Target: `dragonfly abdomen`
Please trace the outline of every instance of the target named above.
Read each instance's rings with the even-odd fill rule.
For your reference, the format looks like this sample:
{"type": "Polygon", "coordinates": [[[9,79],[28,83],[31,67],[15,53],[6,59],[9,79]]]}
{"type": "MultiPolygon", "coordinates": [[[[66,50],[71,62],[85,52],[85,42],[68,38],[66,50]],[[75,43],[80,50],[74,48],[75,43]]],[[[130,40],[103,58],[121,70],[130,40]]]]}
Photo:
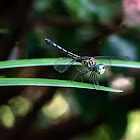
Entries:
{"type": "Polygon", "coordinates": [[[46,42],[58,49],[58,50],[62,52],[73,59],[78,58],[76,57],[81,57],[68,51],[58,45],[49,39],[45,38],[46,42]]]}

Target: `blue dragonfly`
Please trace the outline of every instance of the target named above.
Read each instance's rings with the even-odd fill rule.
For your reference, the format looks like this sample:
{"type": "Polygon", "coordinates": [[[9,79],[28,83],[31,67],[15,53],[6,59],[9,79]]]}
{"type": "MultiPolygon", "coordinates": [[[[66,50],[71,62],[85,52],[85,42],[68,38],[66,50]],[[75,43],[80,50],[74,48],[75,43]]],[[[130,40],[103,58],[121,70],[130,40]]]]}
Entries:
{"type": "Polygon", "coordinates": [[[124,60],[128,61],[129,59],[129,57],[125,56],[120,57],[110,56],[95,56],[91,57],[87,56],[82,56],[82,57],[73,53],[72,53],[61,47],[49,39],[45,38],[45,41],[49,44],[53,46],[63,53],[69,57],[62,57],[57,59],[54,65],[54,69],[57,71],[61,73],[65,72],[68,68],[76,62],[78,62],[82,64],[77,68],[79,72],[76,74],[72,81],[74,81],[76,77],[80,74],[81,76],[81,80],[83,83],[83,75],[90,73],[88,80],[89,82],[90,83],[94,85],[99,85],[99,80],[98,82],[97,74],[101,75],[105,72],[106,68],[105,66],[111,66],[111,59],[124,60]]]}

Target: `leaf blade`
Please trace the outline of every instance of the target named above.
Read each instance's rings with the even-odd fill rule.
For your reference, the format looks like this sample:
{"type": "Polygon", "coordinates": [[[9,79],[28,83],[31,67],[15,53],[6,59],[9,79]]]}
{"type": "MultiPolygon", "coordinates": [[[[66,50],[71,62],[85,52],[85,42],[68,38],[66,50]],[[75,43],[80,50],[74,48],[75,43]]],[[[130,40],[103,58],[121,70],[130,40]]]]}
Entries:
{"type": "MultiPolygon", "coordinates": [[[[0,61],[0,69],[11,68],[27,67],[36,66],[53,66],[55,62],[58,59],[56,58],[42,58],[38,59],[28,59],[14,60],[0,61]]],[[[140,68],[140,62],[128,61],[126,64],[126,61],[116,60],[111,60],[111,66],[118,67],[134,68],[140,68]]],[[[81,64],[76,62],[74,63],[72,64],[74,65],[79,65],[81,64]]]]}
{"type": "Polygon", "coordinates": [[[92,89],[100,90],[104,91],[117,92],[124,92],[121,90],[115,89],[107,87],[101,86],[99,87],[101,88],[97,88],[100,86],[94,85],[94,86],[90,84],[86,83],[71,81],[62,80],[50,79],[33,78],[0,78],[0,86],[46,86],[61,87],[79,88],[92,89]]]}

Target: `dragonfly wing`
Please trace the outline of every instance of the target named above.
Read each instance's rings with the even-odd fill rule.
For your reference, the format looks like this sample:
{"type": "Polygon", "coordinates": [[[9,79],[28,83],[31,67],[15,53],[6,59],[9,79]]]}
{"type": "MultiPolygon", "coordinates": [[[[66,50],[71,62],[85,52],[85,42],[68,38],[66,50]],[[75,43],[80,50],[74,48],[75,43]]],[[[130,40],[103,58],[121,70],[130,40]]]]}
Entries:
{"type": "Polygon", "coordinates": [[[94,56],[95,59],[97,64],[104,64],[106,66],[111,66],[111,60],[123,60],[127,62],[131,59],[130,58],[126,56],[94,56]]]}
{"type": "Polygon", "coordinates": [[[73,59],[65,57],[60,57],[62,58],[58,58],[55,63],[54,65],[54,69],[59,72],[62,73],[66,71],[75,61],[73,59]]]}

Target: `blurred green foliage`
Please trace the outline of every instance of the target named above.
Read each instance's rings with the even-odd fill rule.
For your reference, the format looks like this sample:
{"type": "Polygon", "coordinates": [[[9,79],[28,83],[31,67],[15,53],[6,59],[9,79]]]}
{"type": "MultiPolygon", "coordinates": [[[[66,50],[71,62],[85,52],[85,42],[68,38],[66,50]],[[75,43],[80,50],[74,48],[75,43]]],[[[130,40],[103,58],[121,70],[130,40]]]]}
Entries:
{"type": "MultiPolygon", "coordinates": [[[[109,0],[34,0],[27,10],[26,6],[19,0],[14,3],[2,0],[0,4],[2,8],[1,13],[0,33],[1,43],[0,54],[1,60],[10,59],[12,55],[15,59],[44,58],[54,58],[66,56],[45,42],[44,38],[46,37],[73,53],[83,56],[94,56],[98,55],[109,56],[129,56],[131,60],[140,61],[140,26],[130,26],[125,21],[123,1],[109,0]],[[19,11],[23,9],[23,12],[19,11]]],[[[84,89],[59,89],[60,94],[58,94],[58,88],[55,92],[54,88],[38,88],[32,87],[22,88],[24,87],[12,88],[8,87],[4,88],[1,87],[1,97],[0,101],[1,105],[0,112],[3,115],[0,115],[1,126],[18,128],[15,135],[23,136],[25,131],[29,131],[30,127],[37,130],[43,129],[51,127],[54,128],[56,124],[60,123],[74,116],[80,115],[83,121],[87,126],[93,122],[96,122],[100,117],[103,121],[101,125],[93,127],[88,131],[88,126],[84,132],[80,129],[82,136],[79,136],[80,132],[75,133],[68,136],[64,134],[71,132],[71,128],[63,129],[64,133],[66,131],[68,132],[62,134],[66,139],[89,140],[93,139],[98,140],[108,140],[133,139],[139,135],[139,131],[135,135],[131,135],[135,129],[140,130],[136,126],[128,125],[130,121],[128,118],[129,111],[140,107],[139,101],[140,81],[140,74],[138,69],[129,68],[125,69],[119,68],[112,68],[106,72],[105,76],[100,78],[100,85],[108,86],[112,86],[115,81],[123,78],[125,81],[116,82],[115,86],[120,89],[124,90],[124,94],[105,93],[101,91],[84,89]],[[57,111],[62,110],[58,107],[67,106],[67,110],[56,118],[50,115],[53,113],[47,112],[49,107],[46,105],[53,101],[53,95],[58,95],[59,100],[54,100],[59,109],[57,111]],[[21,122],[22,127],[16,126],[17,122],[21,122]],[[63,105],[58,102],[62,101],[63,105]],[[13,98],[18,95],[20,97],[13,98]]],[[[63,74],[59,74],[51,67],[35,67],[33,68],[23,68],[16,70],[15,69],[1,70],[1,77],[34,77],[55,79],[72,80],[77,71],[73,66],[63,74]]],[[[135,119],[135,114],[131,119],[132,124],[135,119]]],[[[72,129],[77,128],[75,125],[72,129]]]]}

